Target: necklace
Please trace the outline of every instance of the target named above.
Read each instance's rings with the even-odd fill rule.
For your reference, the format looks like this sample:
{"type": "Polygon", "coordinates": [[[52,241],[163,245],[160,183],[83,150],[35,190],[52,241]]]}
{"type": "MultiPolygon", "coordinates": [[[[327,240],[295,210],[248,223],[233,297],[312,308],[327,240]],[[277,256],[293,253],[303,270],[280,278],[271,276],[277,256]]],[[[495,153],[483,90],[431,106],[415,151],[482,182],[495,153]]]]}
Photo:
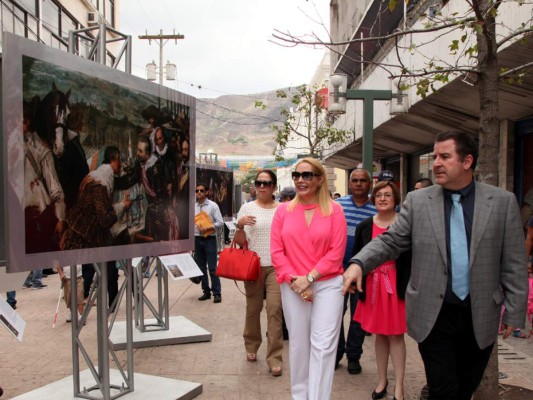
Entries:
{"type": "Polygon", "coordinates": [[[309,210],[315,209],[318,205],[319,204],[302,204],[302,206],[306,211],[309,210]]]}

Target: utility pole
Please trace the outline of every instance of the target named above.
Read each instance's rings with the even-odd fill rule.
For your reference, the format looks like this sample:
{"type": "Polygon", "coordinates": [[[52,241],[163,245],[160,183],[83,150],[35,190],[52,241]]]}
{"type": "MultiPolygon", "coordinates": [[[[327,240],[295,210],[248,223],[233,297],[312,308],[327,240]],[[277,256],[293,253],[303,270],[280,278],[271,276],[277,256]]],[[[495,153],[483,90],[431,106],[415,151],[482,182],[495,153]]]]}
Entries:
{"type": "Polygon", "coordinates": [[[168,42],[168,40],[174,39],[176,44],[178,39],[184,39],[186,36],[179,34],[175,34],[164,35],[161,28],[159,35],[141,35],[137,37],[140,39],[149,40],[150,45],[152,40],[157,40],[160,48],[160,52],[159,75],[159,84],[163,86],[163,49],[164,45],[168,42]]]}

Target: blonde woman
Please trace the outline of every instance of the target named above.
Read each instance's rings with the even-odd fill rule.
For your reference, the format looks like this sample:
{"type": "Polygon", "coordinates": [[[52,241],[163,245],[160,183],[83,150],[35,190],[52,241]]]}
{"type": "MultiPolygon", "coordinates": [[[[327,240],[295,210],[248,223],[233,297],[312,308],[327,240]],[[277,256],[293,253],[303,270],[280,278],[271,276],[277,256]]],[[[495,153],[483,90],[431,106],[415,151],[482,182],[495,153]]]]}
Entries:
{"type": "Polygon", "coordinates": [[[289,343],[291,386],[292,398],[296,400],[322,400],[330,398],[332,385],[337,345],[343,308],[342,279],[343,268],[342,264],[347,238],[347,226],[342,207],[331,199],[329,194],[325,169],[316,159],[306,158],[298,162],[292,176],[296,189],[296,197],[290,202],[281,204],[276,211],[272,225],[271,240],[272,260],[281,289],[283,309],[289,332],[289,343]]]}
{"type": "Polygon", "coordinates": [[[267,348],[266,361],[272,375],[276,377],[282,375],[282,357],[283,347],[282,324],[281,297],[279,285],[276,281],[276,276],[272,266],[270,250],[270,236],[273,217],[279,203],[273,199],[273,193],[277,186],[277,178],[272,170],[263,170],[257,174],[254,184],[256,191],[256,199],[244,204],[238,213],[236,225],[237,229],[234,239],[237,244],[242,245],[247,239],[249,248],[260,255],[262,275],[257,282],[245,282],[246,300],[246,317],[243,335],[248,361],[253,362],[257,361],[257,353],[262,341],[260,315],[263,308],[264,293],[266,296],[267,326],[267,348]]]}

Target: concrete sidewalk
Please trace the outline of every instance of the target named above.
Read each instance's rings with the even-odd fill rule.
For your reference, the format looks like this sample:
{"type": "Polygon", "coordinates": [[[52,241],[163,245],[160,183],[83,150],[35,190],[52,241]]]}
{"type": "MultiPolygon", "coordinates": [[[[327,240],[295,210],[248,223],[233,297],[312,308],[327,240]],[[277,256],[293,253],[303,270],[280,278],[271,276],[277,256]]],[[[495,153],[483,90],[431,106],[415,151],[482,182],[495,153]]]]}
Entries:
{"type": "MultiPolygon", "coordinates": [[[[245,298],[237,289],[232,281],[222,280],[222,303],[214,304],[212,300],[201,302],[196,299],[202,294],[200,287],[187,280],[175,281],[169,279],[170,316],[184,316],[212,333],[214,339],[210,342],[135,349],[134,354],[134,372],[139,373],[202,383],[204,392],[197,399],[290,399],[288,348],[284,352],[284,374],[276,379],[269,374],[265,359],[266,338],[258,354],[258,363],[246,362],[242,335],[245,307],[245,298]]],[[[39,290],[17,290],[17,310],[27,324],[23,342],[19,343],[7,330],[0,327],[0,385],[5,390],[2,400],[11,398],[72,375],[70,324],[65,322],[67,311],[62,301],[57,326],[52,328],[53,317],[60,288],[60,282],[56,274],[42,280],[49,287],[39,290]]],[[[366,338],[361,363],[364,371],[359,375],[349,375],[346,369],[346,360],[341,361],[341,367],[335,372],[332,399],[369,399],[377,380],[374,356],[374,340],[372,336],[366,338]]],[[[533,340],[511,338],[500,342],[500,371],[506,377],[499,382],[533,390],[533,340]]],[[[425,382],[425,376],[416,343],[406,336],[407,356],[405,383],[405,399],[418,399],[425,382]]],[[[96,355],[96,313],[89,316],[87,326],[83,329],[81,337],[87,347],[96,355]]],[[[394,379],[390,364],[389,394],[392,399],[394,379]]],[[[125,315],[124,304],[118,312],[117,320],[123,320],[125,315]]],[[[150,294],[155,293],[155,284],[146,290],[150,294]]],[[[124,352],[118,351],[119,357],[125,358],[124,352]]],[[[87,369],[82,363],[80,369],[87,369]]]]}

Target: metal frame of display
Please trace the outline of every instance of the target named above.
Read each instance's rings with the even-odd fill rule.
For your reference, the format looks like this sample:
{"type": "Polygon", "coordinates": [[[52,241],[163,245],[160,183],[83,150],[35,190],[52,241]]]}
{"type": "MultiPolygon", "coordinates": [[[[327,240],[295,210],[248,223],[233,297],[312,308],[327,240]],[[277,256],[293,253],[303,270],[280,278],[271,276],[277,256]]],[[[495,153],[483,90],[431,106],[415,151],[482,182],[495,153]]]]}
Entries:
{"type": "Polygon", "coordinates": [[[134,276],[135,320],[135,326],[141,332],[149,332],[161,330],[169,330],[169,301],[168,278],[168,272],[158,257],[144,257],[139,266],[137,266],[134,276]],[[155,306],[145,293],[145,289],[153,279],[157,282],[157,303],[155,306]],[[146,324],[144,315],[145,305],[155,319],[155,323],[146,324]],[[145,270],[144,265],[149,272],[148,278],[144,278],[145,270]]]}
{"type": "MultiPolygon", "coordinates": [[[[96,390],[100,391],[102,395],[101,399],[108,400],[117,398],[134,390],[132,331],[132,306],[131,261],[127,261],[125,271],[125,278],[114,305],[118,307],[121,298],[126,290],[127,344],[127,375],[124,371],[114,351],[109,345],[109,336],[115,316],[114,315],[109,326],[107,303],[107,286],[108,278],[105,263],[93,264],[96,272],[96,279],[92,286],[88,300],[88,304],[79,322],[77,316],[77,296],[72,296],[71,316],[72,320],[72,348],[74,395],[78,397],[93,399],[100,399],[100,397],[91,396],[89,393],[96,390]],[[97,311],[97,330],[98,370],[95,369],[94,365],[80,339],[80,334],[83,329],[86,320],[93,306],[95,298],[97,311]],[[96,382],[94,386],[80,390],[80,351],[96,382]],[[109,353],[125,381],[120,385],[113,385],[110,381],[110,372],[109,353]],[[119,394],[111,395],[111,390],[118,390],[119,394]]],[[[77,54],[76,38],[91,43],[89,58],[105,66],[106,60],[106,46],[108,42],[116,42],[121,40],[124,42],[117,57],[113,69],[117,67],[123,55],[125,56],[125,73],[131,73],[132,46],[131,36],[124,35],[105,24],[101,24],[95,27],[86,28],[69,32],[69,44],[68,51],[73,54],[77,54]],[[97,32],[94,38],[88,35],[89,32],[97,32]],[[108,39],[108,31],[114,35],[113,39],[108,39]]],[[[72,266],[71,279],[72,288],[76,287],[77,266],[72,266]]]]}
{"type": "MultiPolygon", "coordinates": [[[[131,263],[128,259],[124,270],[125,278],[114,301],[113,306],[117,310],[122,298],[126,292],[126,326],[127,338],[126,358],[127,372],[123,367],[115,352],[109,344],[109,336],[117,314],[113,314],[109,323],[107,292],[108,280],[105,262],[93,264],[96,274],[87,301],[87,306],[78,321],[77,296],[73,295],[71,302],[73,379],[74,387],[74,396],[82,398],[112,400],[134,391],[133,352],[132,293],[132,283],[131,276],[132,272],[131,263]],[[97,310],[97,339],[98,371],[95,367],[80,338],[80,334],[84,328],[88,316],[95,302],[97,310]],[[96,383],[89,387],[80,388],[80,353],[85,361],[96,383]],[[110,383],[110,367],[109,354],[123,379],[122,384],[118,385],[110,383]],[[102,397],[93,396],[89,393],[99,390],[102,397]],[[111,393],[116,390],[116,394],[111,393]]],[[[77,266],[72,266],[71,271],[71,287],[75,288],[77,284],[77,266]]]]}

